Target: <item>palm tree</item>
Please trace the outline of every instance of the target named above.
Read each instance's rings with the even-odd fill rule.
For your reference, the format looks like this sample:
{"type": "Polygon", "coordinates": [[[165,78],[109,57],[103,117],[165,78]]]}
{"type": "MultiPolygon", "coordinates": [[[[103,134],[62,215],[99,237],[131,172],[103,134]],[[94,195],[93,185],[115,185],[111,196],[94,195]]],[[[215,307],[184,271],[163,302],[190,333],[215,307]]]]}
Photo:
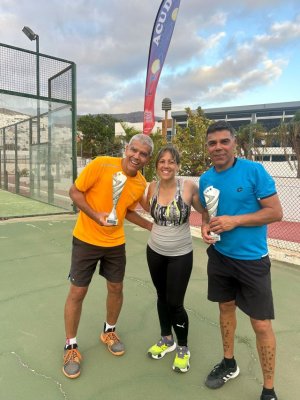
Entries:
{"type": "Polygon", "coordinates": [[[134,127],[133,126],[129,126],[126,122],[120,122],[120,124],[122,127],[126,135],[121,137],[123,141],[124,140],[125,143],[129,143],[130,139],[136,134],[142,133],[134,127]]]}
{"type": "Polygon", "coordinates": [[[237,150],[239,155],[243,155],[246,159],[250,159],[253,160],[254,149],[256,149],[261,146],[261,142],[265,137],[265,128],[259,123],[251,123],[240,127],[237,133],[237,150]]]}
{"type": "MultiPolygon", "coordinates": [[[[295,166],[297,170],[297,178],[300,178],[300,110],[295,113],[295,115],[291,121],[287,123],[282,123],[274,130],[276,133],[281,145],[284,149],[285,154],[287,148],[290,147],[292,148],[295,154],[296,158],[295,162],[295,166]]],[[[292,167],[291,162],[290,165],[292,167]]]]}

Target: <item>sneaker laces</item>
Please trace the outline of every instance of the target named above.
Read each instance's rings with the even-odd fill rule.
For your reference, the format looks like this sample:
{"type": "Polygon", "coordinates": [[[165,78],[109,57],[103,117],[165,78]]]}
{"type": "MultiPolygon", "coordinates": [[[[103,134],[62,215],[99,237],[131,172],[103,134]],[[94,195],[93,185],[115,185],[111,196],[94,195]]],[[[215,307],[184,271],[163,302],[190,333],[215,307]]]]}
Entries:
{"type": "Polygon", "coordinates": [[[181,347],[178,347],[177,350],[177,354],[178,358],[182,358],[182,360],[187,353],[188,352],[188,348],[185,346],[181,347]]]}
{"type": "Polygon", "coordinates": [[[64,363],[66,364],[71,361],[71,362],[75,362],[79,363],[81,359],[82,358],[80,353],[79,353],[78,349],[69,349],[71,350],[67,350],[65,355],[64,358],[64,363]]]}
{"type": "Polygon", "coordinates": [[[118,337],[115,332],[107,332],[103,333],[105,334],[105,343],[111,343],[120,342],[120,339],[118,337]]]}
{"type": "Polygon", "coordinates": [[[167,344],[164,338],[160,339],[157,343],[157,346],[160,347],[164,346],[162,345],[167,345],[167,344]]]}
{"type": "Polygon", "coordinates": [[[226,369],[224,362],[222,361],[221,363],[217,364],[213,367],[213,369],[210,374],[210,376],[218,376],[223,373],[226,369]]]}
{"type": "Polygon", "coordinates": [[[158,348],[159,347],[162,347],[164,345],[168,346],[168,347],[173,345],[174,341],[175,340],[170,339],[172,340],[166,338],[166,337],[163,336],[157,343],[158,348]]]}

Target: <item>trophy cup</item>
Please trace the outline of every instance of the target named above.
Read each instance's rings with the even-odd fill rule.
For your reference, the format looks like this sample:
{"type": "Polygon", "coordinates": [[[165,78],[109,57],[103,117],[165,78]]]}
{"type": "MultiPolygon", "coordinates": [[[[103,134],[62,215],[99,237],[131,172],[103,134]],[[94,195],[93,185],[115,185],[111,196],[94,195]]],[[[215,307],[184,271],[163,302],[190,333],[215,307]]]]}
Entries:
{"type": "MultiPolygon", "coordinates": [[[[219,199],[219,197],[220,191],[212,186],[208,186],[204,191],[204,195],[208,212],[209,217],[210,219],[215,216],[216,216],[219,199]]],[[[220,241],[221,239],[220,235],[213,232],[211,232],[210,235],[211,238],[217,241],[220,241]]]]}
{"type": "Polygon", "coordinates": [[[116,207],[121,194],[125,184],[127,177],[120,171],[113,175],[112,187],[113,197],[113,207],[111,211],[106,220],[106,222],[112,225],[118,225],[118,220],[116,211],[116,207]]]}

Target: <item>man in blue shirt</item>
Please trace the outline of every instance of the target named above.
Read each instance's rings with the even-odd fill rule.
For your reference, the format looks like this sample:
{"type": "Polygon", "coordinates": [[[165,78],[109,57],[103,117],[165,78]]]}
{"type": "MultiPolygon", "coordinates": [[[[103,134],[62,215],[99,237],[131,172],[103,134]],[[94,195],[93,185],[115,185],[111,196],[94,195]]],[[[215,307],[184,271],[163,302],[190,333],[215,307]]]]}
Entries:
{"type": "Polygon", "coordinates": [[[201,176],[199,187],[199,194],[202,205],[207,208],[203,216],[202,233],[203,240],[210,245],[207,250],[208,256],[208,299],[219,303],[220,317],[220,326],[223,345],[224,357],[222,361],[214,367],[206,379],[206,386],[213,389],[223,386],[229,379],[233,379],[239,375],[239,368],[234,357],[234,338],[236,327],[236,306],[250,317],[251,324],[255,332],[257,347],[263,375],[263,389],[260,400],[278,400],[274,390],[274,378],[276,343],[271,321],[274,317],[274,310],[271,286],[270,261],[268,256],[267,239],[267,224],[281,220],[282,216],[282,208],[277,195],[274,181],[261,164],[235,157],[236,141],[232,127],[224,121],[218,121],[209,126],[207,133],[207,148],[214,166],[201,176]],[[209,218],[204,192],[210,186],[220,191],[216,216],[209,218]],[[210,233],[220,234],[220,241],[216,241],[210,233]]]}

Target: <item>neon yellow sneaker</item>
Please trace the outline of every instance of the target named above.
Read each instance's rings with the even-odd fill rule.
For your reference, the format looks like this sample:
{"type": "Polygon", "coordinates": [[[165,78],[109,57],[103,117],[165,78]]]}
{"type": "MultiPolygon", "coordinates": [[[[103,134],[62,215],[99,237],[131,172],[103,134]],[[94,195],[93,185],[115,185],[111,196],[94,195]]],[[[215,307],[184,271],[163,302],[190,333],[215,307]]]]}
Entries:
{"type": "Polygon", "coordinates": [[[190,359],[190,353],[187,346],[178,346],[177,349],[175,358],[173,364],[173,370],[177,372],[183,372],[183,373],[188,371],[190,367],[189,361],[190,359]]]}
{"type": "Polygon", "coordinates": [[[159,342],[158,342],[149,348],[148,353],[147,353],[149,357],[156,359],[160,359],[165,356],[168,352],[173,352],[176,348],[176,343],[172,340],[167,339],[164,335],[159,342]]]}

